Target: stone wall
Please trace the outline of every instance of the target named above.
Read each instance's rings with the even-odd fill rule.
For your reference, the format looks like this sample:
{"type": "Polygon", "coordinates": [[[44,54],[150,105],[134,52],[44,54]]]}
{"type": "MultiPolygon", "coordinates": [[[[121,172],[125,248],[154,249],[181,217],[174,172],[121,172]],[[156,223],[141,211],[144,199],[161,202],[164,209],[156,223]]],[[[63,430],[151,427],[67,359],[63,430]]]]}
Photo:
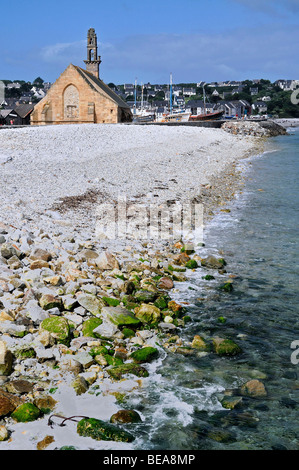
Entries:
{"type": "Polygon", "coordinates": [[[60,76],[50,89],[47,94],[35,107],[31,117],[31,124],[34,125],[84,123],[115,123],[120,122],[121,111],[116,103],[104,92],[98,92],[90,86],[78,72],[74,66],[70,65],[60,76]]]}

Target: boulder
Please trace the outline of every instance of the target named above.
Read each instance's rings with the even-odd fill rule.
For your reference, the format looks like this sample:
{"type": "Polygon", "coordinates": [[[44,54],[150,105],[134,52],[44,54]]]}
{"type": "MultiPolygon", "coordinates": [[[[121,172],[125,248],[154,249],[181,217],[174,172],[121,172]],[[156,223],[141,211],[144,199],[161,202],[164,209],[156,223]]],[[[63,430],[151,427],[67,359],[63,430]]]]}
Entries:
{"type": "Polygon", "coordinates": [[[101,312],[102,308],[105,306],[104,302],[93,294],[85,293],[79,293],[81,294],[77,295],[77,300],[80,305],[93,315],[98,316],[101,312]]]}
{"type": "Polygon", "coordinates": [[[219,355],[220,356],[233,356],[241,353],[242,349],[235,343],[232,340],[216,337],[212,339],[215,353],[219,355]]]}
{"type": "Polygon", "coordinates": [[[226,264],[225,260],[222,258],[217,259],[217,258],[213,256],[209,256],[206,258],[201,259],[201,266],[205,267],[209,269],[223,269],[223,268],[226,264]]]}
{"type": "Polygon", "coordinates": [[[141,323],[139,319],[134,316],[130,311],[120,306],[114,307],[104,307],[102,310],[102,318],[115,324],[118,328],[123,326],[132,327],[137,327],[141,323]]]}
{"type": "Polygon", "coordinates": [[[96,440],[124,442],[131,442],[134,440],[134,436],[127,432],[111,424],[109,424],[101,420],[93,418],[85,418],[78,422],[77,429],[77,433],[81,436],[90,437],[96,440]]]}
{"type": "Polygon", "coordinates": [[[159,355],[158,349],[157,349],[153,347],[144,347],[132,353],[130,356],[136,363],[141,363],[150,362],[157,358],[159,355]]]}
{"type": "Polygon", "coordinates": [[[58,297],[51,294],[43,294],[39,300],[39,303],[42,309],[43,308],[45,310],[51,310],[49,309],[56,308],[61,309],[63,304],[62,305],[62,300],[58,297]]]}
{"type": "Polygon", "coordinates": [[[11,416],[14,419],[18,422],[24,422],[35,421],[40,415],[40,410],[32,403],[24,403],[15,409],[11,416]]]}
{"type": "Polygon", "coordinates": [[[209,346],[205,341],[200,335],[195,335],[191,344],[191,347],[198,350],[203,351],[207,351],[209,350],[209,346]]]}
{"type": "Polygon", "coordinates": [[[11,374],[12,370],[13,356],[11,352],[7,347],[5,342],[1,341],[0,342],[0,375],[2,375],[7,376],[11,374]]]}
{"type": "Polygon", "coordinates": [[[152,324],[156,323],[160,320],[161,316],[160,309],[152,305],[142,303],[140,307],[136,307],[135,310],[135,314],[136,316],[142,323],[147,324],[152,324]]]}
{"type": "Polygon", "coordinates": [[[62,317],[51,317],[42,321],[40,328],[40,332],[47,331],[50,335],[57,343],[64,344],[68,346],[70,341],[70,329],[68,321],[62,317]]]}
{"type": "Polygon", "coordinates": [[[30,259],[33,260],[42,260],[46,262],[48,262],[52,259],[52,255],[47,251],[43,249],[39,248],[35,248],[31,253],[30,255],[30,259]]]}
{"type": "Polygon", "coordinates": [[[263,397],[267,396],[267,392],[265,387],[263,383],[256,379],[254,379],[247,382],[242,386],[240,391],[243,396],[246,396],[256,398],[263,397]]]}
{"type": "Polygon", "coordinates": [[[99,336],[93,331],[97,328],[103,323],[102,319],[101,319],[97,317],[91,317],[84,322],[82,326],[82,332],[83,336],[96,338],[99,336]]]}
{"type": "Polygon", "coordinates": [[[108,252],[103,252],[94,260],[97,267],[102,270],[108,270],[119,269],[119,264],[115,257],[110,253],[108,252]]]}
{"type": "Polygon", "coordinates": [[[107,372],[113,379],[117,380],[121,380],[122,379],[124,375],[132,374],[138,377],[148,377],[149,375],[148,371],[140,365],[132,363],[128,363],[119,366],[108,369],[107,368],[107,372]]]}
{"type": "Polygon", "coordinates": [[[173,280],[167,277],[161,277],[158,283],[158,287],[161,289],[172,289],[174,286],[173,280]]]}
{"type": "Polygon", "coordinates": [[[132,410],[119,410],[119,411],[115,413],[111,416],[110,421],[112,423],[126,424],[131,423],[137,423],[142,421],[140,416],[136,411],[132,410]]]}

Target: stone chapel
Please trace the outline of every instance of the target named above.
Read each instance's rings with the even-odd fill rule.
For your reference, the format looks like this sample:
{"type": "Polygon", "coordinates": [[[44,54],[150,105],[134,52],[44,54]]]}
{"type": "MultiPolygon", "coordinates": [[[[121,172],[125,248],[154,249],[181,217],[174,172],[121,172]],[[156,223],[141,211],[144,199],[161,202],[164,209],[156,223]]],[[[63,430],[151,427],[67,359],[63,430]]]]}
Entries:
{"type": "Polygon", "coordinates": [[[112,123],[131,122],[133,117],[129,106],[113,91],[100,79],[99,68],[101,62],[101,58],[98,54],[97,35],[92,27],[88,32],[87,41],[87,60],[84,61],[86,65],[86,70],[71,63],[50,88],[46,96],[39,102],[35,106],[31,116],[31,125],[37,125],[63,124],[104,123],[112,123]]]}

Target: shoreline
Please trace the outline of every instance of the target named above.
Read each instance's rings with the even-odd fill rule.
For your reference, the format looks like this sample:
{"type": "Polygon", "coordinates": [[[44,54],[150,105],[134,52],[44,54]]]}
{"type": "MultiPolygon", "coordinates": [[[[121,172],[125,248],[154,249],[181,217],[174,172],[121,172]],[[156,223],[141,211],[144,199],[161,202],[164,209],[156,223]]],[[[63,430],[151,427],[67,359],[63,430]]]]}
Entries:
{"type": "MultiPolygon", "coordinates": [[[[131,309],[132,313],[137,315],[135,308],[123,302],[125,293],[130,291],[134,282],[133,298],[137,289],[159,294],[160,297],[168,294],[171,302],[173,288],[179,288],[179,283],[188,279],[188,271],[193,269],[185,267],[187,259],[196,261],[199,267],[202,261],[199,255],[183,250],[183,242],[175,245],[166,243],[126,241],[123,245],[106,240],[96,243],[91,239],[78,244],[68,236],[60,235],[55,236],[36,230],[34,234],[35,238],[27,247],[32,254],[34,246],[55,254],[51,260],[47,261],[48,265],[34,266],[37,274],[31,279],[27,276],[23,290],[27,298],[25,303],[35,300],[31,304],[35,311],[34,315],[29,314],[29,323],[22,325],[23,313],[17,313],[16,317],[9,320],[5,317],[1,317],[2,337],[6,336],[8,348],[14,352],[22,345],[34,344],[34,349],[38,351],[36,363],[31,371],[32,377],[35,366],[44,379],[36,381],[35,388],[27,396],[27,400],[35,402],[41,398],[49,397],[49,387],[61,382],[62,377],[67,387],[61,394],[58,408],[60,413],[67,412],[66,395],[85,407],[84,398],[86,393],[90,393],[95,383],[100,383],[108,397],[113,399],[121,394],[122,384],[118,388],[116,382],[107,375],[112,366],[101,358],[86,367],[81,361],[81,367],[74,372],[74,365],[66,367],[62,376],[59,369],[68,352],[72,356],[88,352],[93,347],[102,346],[106,342],[99,338],[90,338],[80,344],[79,340],[83,322],[95,316],[89,310],[79,313],[73,308],[61,315],[55,306],[56,311],[40,309],[40,295],[45,291],[57,294],[62,289],[75,282],[79,283],[76,296],[82,292],[90,294],[85,288],[85,284],[99,299],[104,295],[121,300],[120,306],[131,309]],[[62,318],[66,314],[74,332],[78,332],[79,336],[72,334],[71,349],[60,347],[55,340],[53,345],[41,342],[41,326],[44,317],[62,318]],[[100,270],[94,264],[94,253],[100,254],[104,250],[105,254],[110,251],[113,257],[104,260],[100,270]],[[70,385],[75,377],[80,377],[80,385],[86,390],[78,393],[78,389],[70,393],[70,385]],[[49,371],[49,366],[59,366],[57,373],[49,371]],[[100,282],[96,281],[95,273],[100,274],[100,282]],[[3,335],[3,326],[9,328],[3,335]],[[61,284],[58,280],[59,276],[65,282],[61,284]],[[175,270],[169,270],[170,263],[175,270]],[[27,294],[33,290],[33,297],[27,294]],[[160,286],[161,278],[165,284],[160,286]],[[83,276],[85,270],[88,277],[83,276]],[[97,291],[91,286],[97,286],[97,291]],[[19,334],[26,331],[26,335],[19,334]],[[44,287],[40,285],[41,280],[44,287]]],[[[154,347],[157,342],[157,331],[161,332],[164,339],[158,341],[161,348],[167,353],[167,349],[184,354],[191,348],[196,355],[203,351],[194,344],[184,344],[179,335],[174,343],[168,343],[169,338],[179,334],[180,328],[184,327],[184,316],[188,316],[184,306],[173,301],[172,305],[159,309],[163,325],[154,328],[137,330],[133,342],[118,333],[123,327],[112,334],[113,349],[125,350],[113,356],[133,362],[129,355],[145,347],[154,347]]],[[[226,210],[225,206],[240,189],[244,176],[237,166],[243,159],[260,154],[265,142],[260,140],[254,152],[250,151],[240,159],[224,166],[222,174],[212,178],[204,187],[205,191],[200,197],[205,206],[206,222],[213,216],[212,212],[222,208],[226,210]]],[[[2,379],[1,388],[12,380],[28,380],[32,366],[25,364],[24,358],[16,361],[13,372],[2,379]]],[[[3,236],[25,251],[24,240],[28,234],[21,230],[22,245],[16,237],[16,231],[1,224],[3,236]]],[[[33,261],[16,253],[15,266],[9,266],[18,273],[26,272],[33,261]],[[18,260],[23,266],[18,265],[18,260]]],[[[77,438],[74,428],[69,435],[79,445],[97,449],[108,448],[88,438],[77,438]]],[[[100,419],[109,419],[108,413],[121,409],[121,402],[111,403],[108,398],[109,405],[105,413],[102,409],[94,412],[93,417],[100,419]]],[[[6,418],[7,429],[16,431],[11,436],[15,442],[10,445],[2,443],[7,449],[17,448],[20,443],[16,426],[11,418],[6,418]]],[[[45,419],[43,423],[33,422],[29,434],[42,438],[46,432],[45,419]]],[[[49,433],[55,436],[54,442],[49,444],[48,449],[56,448],[64,441],[57,427],[49,433]]],[[[133,389],[140,386],[143,379],[135,377],[130,385],[133,389]]],[[[225,275],[225,268],[216,263],[212,268],[225,275]]],[[[153,298],[141,301],[141,305],[153,305],[153,298]]],[[[128,448],[114,442],[109,449],[128,448]]],[[[24,297],[19,293],[16,297],[22,306],[24,297]]],[[[150,362],[145,362],[144,367],[150,369],[150,362]]],[[[10,291],[4,291],[7,299],[10,295],[10,291]]],[[[81,408],[79,414],[86,414],[81,408]]],[[[110,303],[104,306],[111,309],[110,303]]],[[[20,286],[16,291],[22,291],[20,286]]]]}

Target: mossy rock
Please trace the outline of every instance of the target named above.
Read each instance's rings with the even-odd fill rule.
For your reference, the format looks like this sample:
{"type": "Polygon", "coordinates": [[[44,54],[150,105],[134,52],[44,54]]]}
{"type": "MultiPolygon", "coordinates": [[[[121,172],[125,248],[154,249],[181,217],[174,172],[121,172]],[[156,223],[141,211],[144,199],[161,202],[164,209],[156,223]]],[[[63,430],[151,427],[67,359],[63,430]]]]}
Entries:
{"type": "Polygon", "coordinates": [[[201,259],[201,266],[205,267],[209,269],[221,269],[226,265],[226,261],[222,258],[217,259],[217,258],[213,256],[209,256],[206,258],[201,259]]]}
{"type": "Polygon", "coordinates": [[[226,396],[225,395],[221,401],[221,406],[222,404],[223,408],[232,410],[233,409],[237,408],[241,408],[243,403],[242,397],[226,396]]]}
{"type": "Polygon", "coordinates": [[[120,304],[120,300],[115,298],[107,297],[102,297],[102,301],[103,299],[105,303],[109,306],[115,307],[119,305],[120,304]]]}
{"type": "Polygon", "coordinates": [[[151,305],[143,303],[141,306],[136,309],[135,314],[136,316],[142,323],[151,325],[156,323],[160,320],[161,316],[160,309],[153,305],[151,305]]]}
{"type": "Polygon", "coordinates": [[[40,414],[40,411],[34,404],[30,403],[24,403],[15,409],[11,416],[14,419],[18,422],[27,422],[34,421],[39,418],[40,414]]]}
{"type": "Polygon", "coordinates": [[[188,261],[187,262],[185,265],[186,268],[190,269],[194,269],[198,268],[198,264],[196,260],[192,259],[188,261]]]}
{"type": "Polygon", "coordinates": [[[22,348],[17,350],[14,354],[16,358],[23,359],[34,358],[36,357],[36,353],[34,349],[30,347],[24,347],[22,348]]]}
{"type": "Polygon", "coordinates": [[[157,298],[159,294],[156,292],[149,291],[145,290],[140,290],[136,292],[134,296],[135,300],[136,301],[140,303],[145,303],[154,302],[157,298]]]}
{"type": "Polygon", "coordinates": [[[109,369],[107,369],[107,372],[113,379],[118,380],[122,379],[123,375],[131,374],[136,376],[139,377],[148,377],[149,375],[148,371],[140,365],[132,363],[127,363],[129,364],[125,364],[109,369]]]}
{"type": "Polygon", "coordinates": [[[225,317],[221,316],[219,317],[218,318],[218,322],[223,324],[227,322],[225,321],[227,321],[225,317]]]}
{"type": "Polygon", "coordinates": [[[92,357],[96,357],[98,355],[104,355],[109,353],[108,349],[104,346],[94,346],[89,352],[89,353],[92,357]]]}
{"type": "Polygon", "coordinates": [[[105,422],[101,420],[93,418],[84,418],[78,422],[77,427],[77,433],[81,436],[86,437],[90,437],[96,440],[124,442],[131,442],[135,439],[133,435],[111,424],[105,422]]]}
{"type": "Polygon", "coordinates": [[[233,356],[242,353],[242,349],[233,341],[228,339],[216,338],[212,338],[215,353],[220,356],[233,356]]]}
{"type": "Polygon", "coordinates": [[[113,414],[110,419],[110,422],[113,423],[125,424],[142,422],[140,415],[135,411],[133,410],[119,410],[119,411],[113,414]]]}
{"type": "Polygon", "coordinates": [[[42,414],[49,414],[55,407],[57,403],[56,399],[55,401],[51,396],[47,396],[43,397],[37,398],[34,400],[34,405],[38,407],[42,414]]]}
{"type": "Polygon", "coordinates": [[[229,292],[233,291],[233,284],[230,282],[226,282],[226,283],[220,286],[219,289],[225,291],[225,292],[229,292]]]}
{"type": "Polygon", "coordinates": [[[61,317],[49,317],[42,321],[39,329],[48,331],[51,335],[56,341],[57,343],[66,345],[68,346],[70,342],[70,327],[68,322],[65,318],[61,317]]]}
{"type": "Polygon", "coordinates": [[[210,345],[199,335],[195,335],[192,342],[191,347],[197,350],[202,351],[209,351],[210,349],[210,345]]]}
{"type": "Polygon", "coordinates": [[[154,302],[154,306],[155,306],[161,310],[166,309],[168,305],[169,300],[170,302],[170,297],[166,295],[160,295],[154,302]]]}
{"type": "Polygon", "coordinates": [[[117,326],[119,328],[125,326],[131,326],[136,327],[140,325],[140,321],[132,312],[125,308],[118,306],[116,307],[106,307],[102,309],[102,314],[104,319],[105,316],[108,320],[110,322],[117,326]]]}
{"type": "Polygon", "coordinates": [[[183,323],[188,323],[192,321],[191,317],[188,315],[185,316],[181,319],[185,322],[183,323]]]}
{"type": "Polygon", "coordinates": [[[98,338],[98,336],[93,330],[102,324],[102,319],[101,319],[97,317],[91,317],[83,323],[82,328],[82,330],[83,336],[88,337],[98,338]]]}
{"type": "Polygon", "coordinates": [[[131,329],[129,328],[123,328],[122,332],[125,337],[126,338],[130,338],[135,336],[135,332],[131,329]]]}
{"type": "Polygon", "coordinates": [[[122,365],[123,364],[123,360],[122,359],[117,357],[113,357],[110,355],[109,354],[105,354],[104,357],[109,365],[116,366],[122,365]]]}
{"type": "Polygon", "coordinates": [[[55,296],[50,294],[43,294],[40,299],[39,302],[40,306],[45,310],[47,310],[55,308],[62,309],[63,305],[61,298],[55,296]]]}
{"type": "Polygon", "coordinates": [[[136,363],[141,363],[150,362],[158,357],[159,355],[158,349],[157,349],[153,347],[144,347],[132,353],[130,356],[136,363]]]}
{"type": "Polygon", "coordinates": [[[212,275],[208,275],[210,274],[203,276],[202,279],[206,280],[210,281],[208,280],[213,280],[216,278],[212,275]]]}

